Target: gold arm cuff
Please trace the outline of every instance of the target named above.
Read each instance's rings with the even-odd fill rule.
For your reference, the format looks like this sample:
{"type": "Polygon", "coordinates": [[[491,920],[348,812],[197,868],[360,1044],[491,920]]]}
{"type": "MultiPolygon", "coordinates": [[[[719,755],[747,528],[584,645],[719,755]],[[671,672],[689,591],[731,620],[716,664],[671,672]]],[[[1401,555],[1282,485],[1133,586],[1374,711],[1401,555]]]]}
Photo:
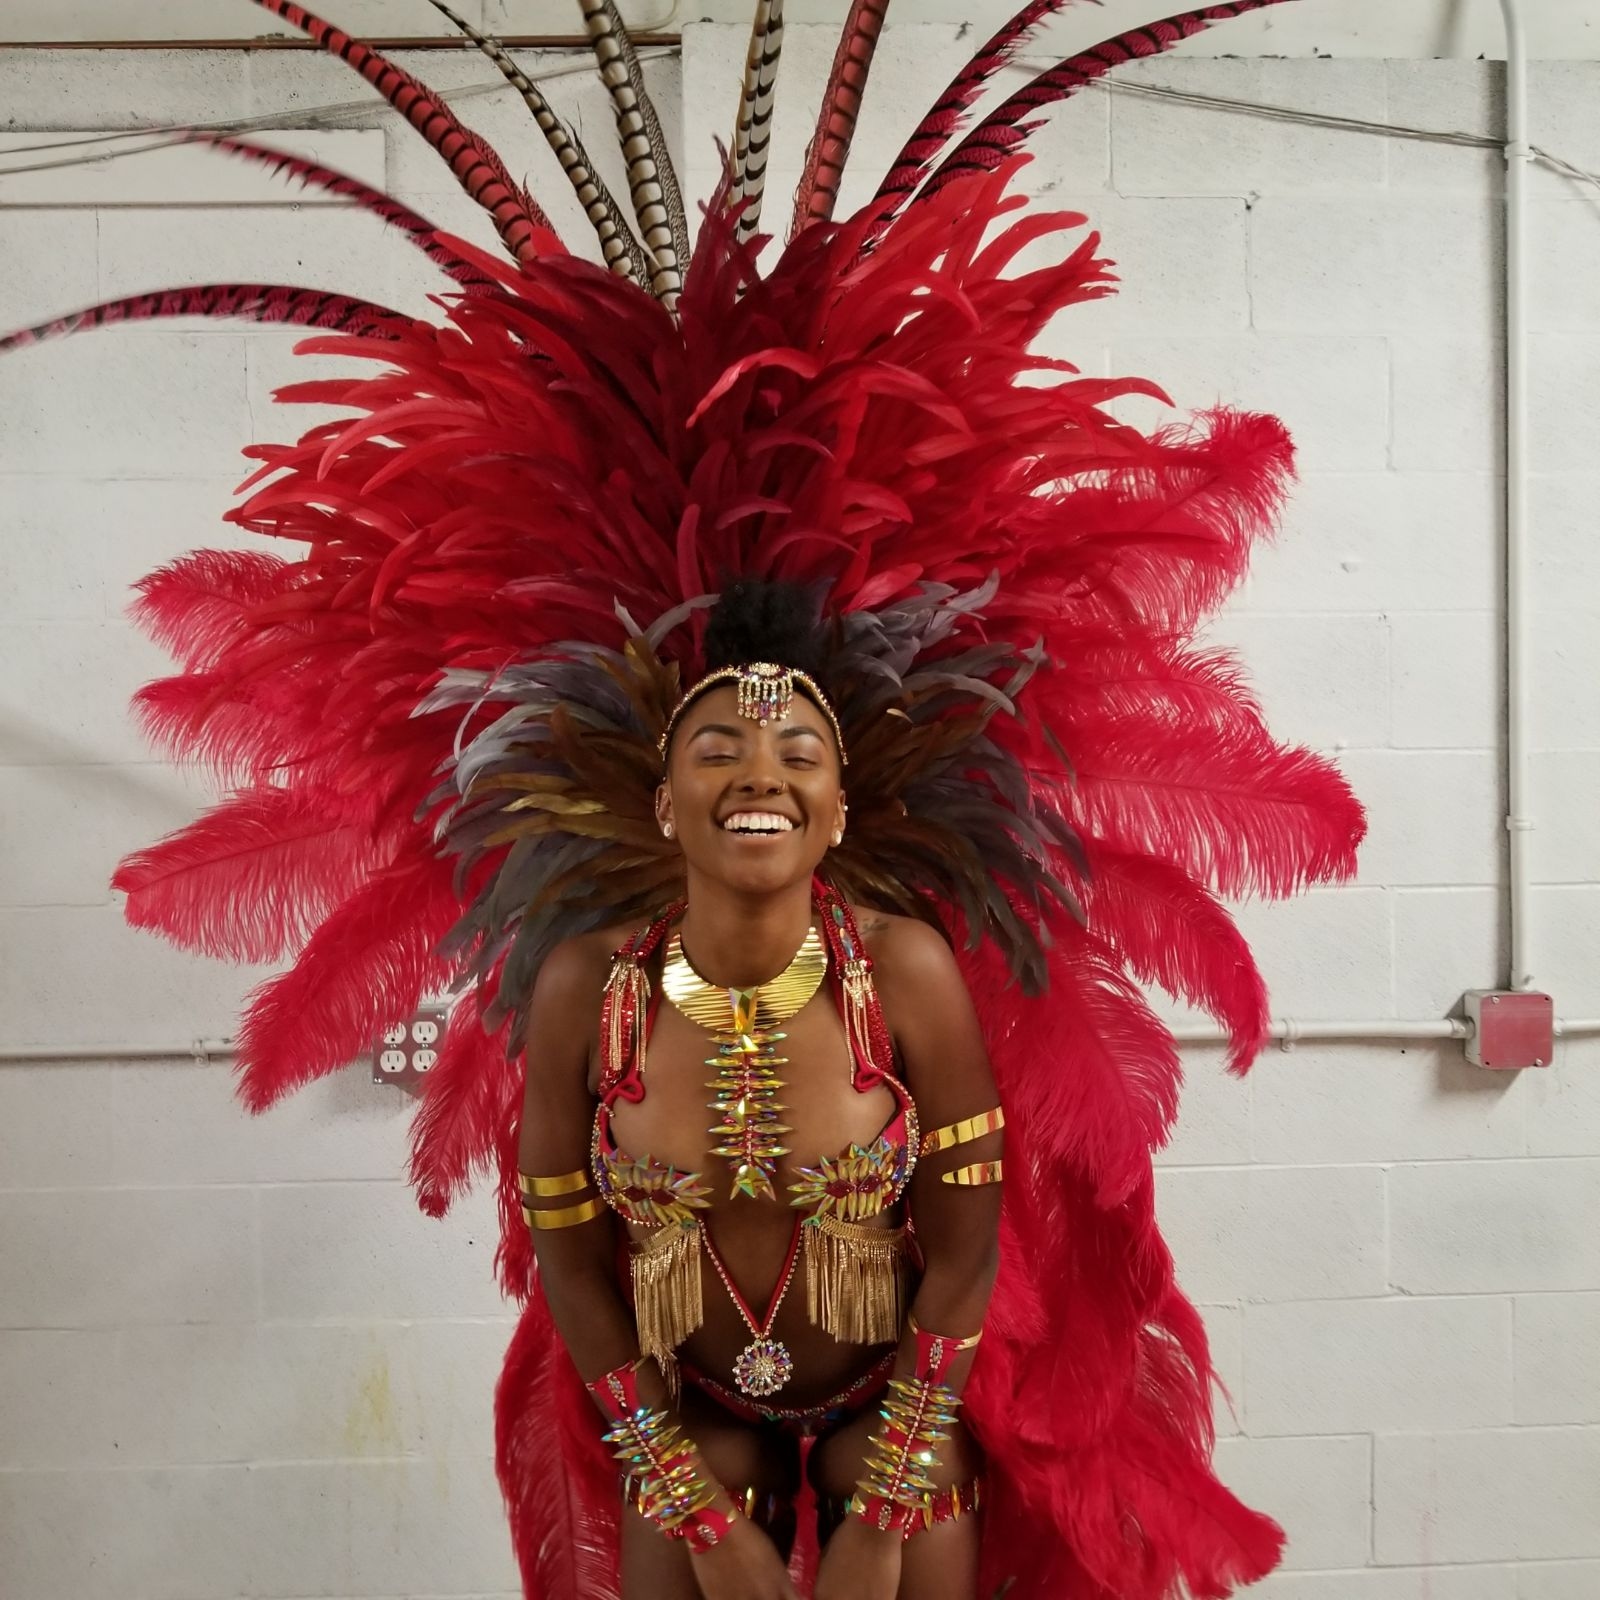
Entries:
{"type": "Polygon", "coordinates": [[[601,1215],[606,1210],[603,1202],[597,1196],[576,1205],[564,1208],[548,1210],[537,1210],[525,1201],[523,1207],[526,1221],[534,1230],[547,1231],[580,1225],[601,1215]]]}
{"type": "Polygon", "coordinates": [[[545,1198],[575,1193],[590,1185],[592,1181],[587,1168],[581,1168],[569,1173],[550,1177],[535,1176],[525,1173],[519,1173],[519,1186],[523,1195],[545,1198]]]}
{"type": "Polygon", "coordinates": [[[990,1110],[931,1131],[922,1140],[920,1154],[924,1156],[971,1141],[1005,1126],[1004,1108],[997,1106],[990,1110]]]}
{"type": "MultiPolygon", "coordinates": [[[[959,1352],[976,1347],[981,1341],[982,1331],[958,1340],[949,1336],[941,1336],[945,1342],[959,1352]]],[[[910,1331],[915,1332],[926,1331],[913,1315],[908,1313],[907,1321],[910,1331]]]]}
{"type": "Polygon", "coordinates": [[[979,1186],[1003,1182],[1003,1161],[996,1160],[971,1164],[942,1174],[941,1182],[963,1186],[979,1186]]]}

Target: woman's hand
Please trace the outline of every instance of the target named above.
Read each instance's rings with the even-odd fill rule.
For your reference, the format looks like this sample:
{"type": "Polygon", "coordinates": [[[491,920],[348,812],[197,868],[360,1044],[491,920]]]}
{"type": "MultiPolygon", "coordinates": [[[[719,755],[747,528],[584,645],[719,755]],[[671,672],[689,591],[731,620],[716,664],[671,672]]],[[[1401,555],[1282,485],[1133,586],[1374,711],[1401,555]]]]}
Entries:
{"type": "Polygon", "coordinates": [[[900,1585],[903,1540],[898,1532],[886,1532],[873,1528],[856,1515],[848,1515],[829,1540],[820,1561],[814,1594],[816,1600],[894,1600],[900,1585]]]}
{"type": "Polygon", "coordinates": [[[735,1516],[728,1534],[707,1552],[691,1556],[692,1571],[704,1600],[801,1600],[774,1543],[757,1527],[744,1516],[735,1516]]]}

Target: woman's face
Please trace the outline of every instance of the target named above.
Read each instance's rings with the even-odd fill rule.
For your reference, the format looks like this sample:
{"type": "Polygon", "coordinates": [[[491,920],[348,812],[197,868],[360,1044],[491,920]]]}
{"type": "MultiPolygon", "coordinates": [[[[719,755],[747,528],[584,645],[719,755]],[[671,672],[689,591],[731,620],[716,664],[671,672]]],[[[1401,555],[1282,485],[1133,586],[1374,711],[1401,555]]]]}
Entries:
{"type": "Polygon", "coordinates": [[[738,714],[738,688],[730,682],[704,693],[684,714],[673,736],[666,780],[657,793],[657,818],[672,830],[692,869],[744,892],[769,892],[810,877],[846,820],[840,761],[829,722],[804,694],[794,693],[787,716],[763,726],[738,714]]]}

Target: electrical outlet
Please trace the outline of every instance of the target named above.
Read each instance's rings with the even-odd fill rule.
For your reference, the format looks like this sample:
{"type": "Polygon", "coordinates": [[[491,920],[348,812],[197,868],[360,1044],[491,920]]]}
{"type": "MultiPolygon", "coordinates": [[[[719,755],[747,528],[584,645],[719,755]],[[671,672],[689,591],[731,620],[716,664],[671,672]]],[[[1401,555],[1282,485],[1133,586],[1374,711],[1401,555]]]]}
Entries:
{"type": "Polygon", "coordinates": [[[444,1002],[424,1002],[410,1018],[386,1028],[373,1050],[373,1083],[397,1086],[412,1094],[420,1093],[427,1072],[437,1064],[447,1025],[447,1008],[444,1002]]]}

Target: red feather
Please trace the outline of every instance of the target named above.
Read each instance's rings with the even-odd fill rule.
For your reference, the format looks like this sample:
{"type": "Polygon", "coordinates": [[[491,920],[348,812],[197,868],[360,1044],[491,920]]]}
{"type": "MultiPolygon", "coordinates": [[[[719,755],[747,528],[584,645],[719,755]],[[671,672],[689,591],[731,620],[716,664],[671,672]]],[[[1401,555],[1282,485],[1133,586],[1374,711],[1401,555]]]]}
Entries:
{"type": "Polygon", "coordinates": [[[131,925],[162,933],[176,945],[216,958],[252,962],[273,961],[299,947],[331,911],[385,860],[384,844],[372,836],[370,805],[349,796],[263,786],[233,796],[174,834],[123,859],[112,878],[112,887],[128,895],[124,914],[131,925]]]}
{"type": "Polygon", "coordinates": [[[1028,1024],[989,949],[962,958],[1004,1099],[1028,1107],[1010,1142],[1027,1162],[1028,1180],[1007,1184],[1000,1271],[977,1363],[965,1392],[966,1410],[985,1450],[991,1487],[983,1545],[984,1591],[1024,1600],[1169,1600],[1177,1592],[1217,1600],[1270,1571],[1282,1553],[1282,1531],[1223,1489],[1210,1470],[1212,1370],[1201,1320],[1179,1290],[1156,1221],[1149,1153],[1132,1147],[1140,1132],[1157,1142],[1167,1127],[1179,1082],[1171,1043],[1090,935],[1064,929],[1080,948],[1054,956],[1052,977],[1065,979],[1069,994],[1046,1032],[1028,1024]],[[1037,1538],[1041,1527],[1061,1532],[1046,1553],[1037,1538]]]}
{"type": "Polygon", "coordinates": [[[1287,0],[1232,0],[1228,3],[1199,8],[1134,29],[1096,45],[1039,74],[980,123],[941,164],[920,190],[917,199],[931,198],[951,182],[977,171],[990,171],[1016,152],[1040,123],[1029,119],[1044,108],[1067,98],[1129,60],[1147,58],[1165,52],[1211,26],[1287,0]]]}
{"type": "Polygon", "coordinates": [[[267,688],[261,685],[233,686],[216,673],[187,673],[148,682],[132,696],[132,710],[147,738],[174,757],[201,765],[223,784],[265,782],[272,771],[282,765],[299,742],[291,738],[284,720],[266,708],[267,688]]]}
{"type": "Polygon", "coordinates": [[[179,660],[187,672],[203,671],[213,666],[221,654],[248,631],[252,607],[279,594],[295,577],[288,561],[267,552],[202,549],[190,553],[147,575],[135,585],[138,598],[129,604],[129,615],[144,632],[179,660]]]}
{"type": "Polygon", "coordinates": [[[619,1502],[613,1465],[601,1441],[600,1419],[555,1329],[541,1291],[536,1290],[528,1300],[508,1350],[496,1394],[496,1466],[512,1522],[525,1595],[550,1600],[618,1600],[620,1591],[615,1554],[619,1502]]]}
{"type": "MultiPolygon", "coordinates": [[[[1077,778],[1063,805],[1081,831],[1171,863],[1203,884],[1227,896],[1294,894],[1312,883],[1346,878],[1355,870],[1355,849],[1365,832],[1361,809],[1343,778],[1321,756],[1277,744],[1243,719],[1230,728],[1165,726],[1146,717],[1121,716],[1080,705],[1071,726],[1057,727],[1077,778]]],[[[1048,725],[1051,715],[1047,706],[1039,712],[1048,725]]]]}
{"type": "Polygon", "coordinates": [[[824,93],[816,129],[808,149],[795,201],[791,238],[813,223],[826,221],[832,216],[878,40],[890,0],[852,0],[824,93]]]}
{"type": "Polygon", "coordinates": [[[320,924],[290,970],[267,980],[253,992],[239,1034],[236,1063],[241,1098],[252,1112],[264,1111],[285,1094],[366,1054],[387,1025],[410,1015],[423,995],[447,981],[451,971],[434,950],[460,912],[447,864],[425,854],[374,875],[320,924]]]}
{"type": "Polygon", "coordinates": [[[248,140],[192,129],[183,134],[180,142],[202,143],[262,164],[305,185],[351,200],[408,236],[445,274],[473,291],[493,288],[492,281],[452,248],[451,238],[414,209],[355,178],[331,168],[248,140]]]}
{"type": "Polygon", "coordinates": [[[521,263],[532,259],[558,242],[548,217],[526,192],[512,180],[497,153],[481,137],[464,126],[420,81],[381,55],[290,0],[254,0],[257,5],[306,33],[318,47],[349,65],[377,89],[446,162],[463,189],[489,213],[512,258],[521,263]]]}
{"type": "Polygon", "coordinates": [[[1135,976],[1212,1015],[1230,1033],[1230,1069],[1241,1073],[1259,1051],[1270,1027],[1266,989],[1247,944],[1224,908],[1181,870],[1157,858],[1111,849],[1086,841],[1090,872],[1082,887],[1089,925],[1135,976]]]}
{"type": "Polygon", "coordinates": [[[280,285],[231,283],[177,288],[124,297],[96,305],[0,338],[0,353],[80,331],[121,323],[176,317],[241,318],[259,322],[334,329],[380,337],[395,337],[411,326],[411,318],[371,302],[317,290],[280,285]]]}
{"type": "Polygon", "coordinates": [[[520,1054],[506,1054],[503,1026],[492,1033],[485,1030],[481,996],[471,990],[453,1008],[438,1061],[428,1074],[424,1094],[411,1128],[411,1177],[423,1211],[440,1217],[473,1178],[491,1172],[507,1099],[520,1098],[523,1071],[520,1054]]]}
{"type": "Polygon", "coordinates": [[[1041,23],[1076,0],[1031,0],[982,46],[944,90],[897,155],[867,209],[874,219],[866,237],[869,244],[882,235],[930,169],[934,158],[960,129],[967,113],[992,77],[1004,68],[1041,23]]]}

